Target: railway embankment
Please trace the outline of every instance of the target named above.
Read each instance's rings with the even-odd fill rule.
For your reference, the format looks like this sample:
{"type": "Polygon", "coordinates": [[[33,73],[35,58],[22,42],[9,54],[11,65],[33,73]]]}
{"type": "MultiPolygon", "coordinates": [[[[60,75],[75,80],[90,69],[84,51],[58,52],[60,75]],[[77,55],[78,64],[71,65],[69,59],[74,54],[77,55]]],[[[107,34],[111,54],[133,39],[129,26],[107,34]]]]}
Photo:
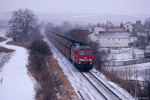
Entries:
{"type": "Polygon", "coordinates": [[[64,74],[62,70],[57,61],[53,57],[53,55],[48,46],[47,43],[41,40],[39,40],[31,43],[31,45],[27,48],[30,50],[29,63],[28,67],[28,71],[33,78],[34,78],[35,82],[35,87],[36,93],[35,98],[39,100],[41,98],[43,98],[45,100],[57,100],[55,99],[64,100],[74,100],[78,99],[78,98],[66,76],[64,74]]]}

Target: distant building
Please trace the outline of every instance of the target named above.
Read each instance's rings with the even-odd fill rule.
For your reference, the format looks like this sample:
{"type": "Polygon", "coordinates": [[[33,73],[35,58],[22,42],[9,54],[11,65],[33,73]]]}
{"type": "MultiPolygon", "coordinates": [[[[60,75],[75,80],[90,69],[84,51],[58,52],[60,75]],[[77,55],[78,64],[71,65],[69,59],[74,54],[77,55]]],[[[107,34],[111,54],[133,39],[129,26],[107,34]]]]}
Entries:
{"type": "Polygon", "coordinates": [[[114,26],[111,21],[107,21],[106,27],[114,27],[114,26]]]}
{"type": "Polygon", "coordinates": [[[137,39],[139,42],[139,48],[146,49],[146,45],[148,44],[147,38],[147,34],[144,32],[137,32],[137,39]]]}
{"type": "Polygon", "coordinates": [[[81,26],[80,28],[84,30],[88,30],[91,34],[92,30],[92,27],[86,26],[81,26]]]}
{"type": "Polygon", "coordinates": [[[133,25],[133,36],[137,36],[137,33],[140,32],[145,32],[145,28],[144,27],[141,23],[141,21],[136,21],[136,24],[133,25]]]}
{"type": "Polygon", "coordinates": [[[129,22],[126,22],[123,26],[126,30],[128,32],[132,33],[133,29],[133,25],[129,22]]]}
{"type": "Polygon", "coordinates": [[[94,27],[93,32],[93,34],[97,36],[101,33],[105,33],[106,31],[107,30],[103,27],[94,27]]]}
{"type": "Polygon", "coordinates": [[[126,29],[123,27],[94,27],[93,32],[93,34],[98,36],[100,33],[111,33],[122,32],[126,32],[126,29]]]}
{"type": "Polygon", "coordinates": [[[149,38],[150,36],[150,29],[145,29],[145,33],[146,33],[149,38]]]}
{"type": "Polygon", "coordinates": [[[121,32],[117,32],[115,33],[101,33],[99,36],[99,42],[101,47],[107,47],[118,48],[123,47],[121,48],[128,47],[129,47],[130,39],[130,33],[126,32],[123,32],[119,33],[121,32]]]}
{"type": "Polygon", "coordinates": [[[129,45],[128,45],[130,42],[130,33],[126,31],[125,27],[116,27],[109,21],[108,21],[106,26],[104,27],[94,27],[93,32],[94,35],[98,37],[98,41],[97,39],[96,42],[101,44],[99,45],[102,47],[112,47],[116,48],[123,47],[129,47],[129,45]]]}

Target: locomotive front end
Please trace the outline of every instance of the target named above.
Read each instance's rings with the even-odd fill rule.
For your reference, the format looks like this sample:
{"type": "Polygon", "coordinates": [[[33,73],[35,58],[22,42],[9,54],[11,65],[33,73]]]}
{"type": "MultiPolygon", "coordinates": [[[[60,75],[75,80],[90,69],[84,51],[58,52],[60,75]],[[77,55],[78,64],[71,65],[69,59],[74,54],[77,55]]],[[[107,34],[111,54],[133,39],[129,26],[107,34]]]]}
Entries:
{"type": "Polygon", "coordinates": [[[93,67],[93,50],[88,48],[89,49],[86,48],[84,49],[79,49],[77,52],[77,56],[78,68],[80,69],[87,70],[91,70],[93,67]]]}

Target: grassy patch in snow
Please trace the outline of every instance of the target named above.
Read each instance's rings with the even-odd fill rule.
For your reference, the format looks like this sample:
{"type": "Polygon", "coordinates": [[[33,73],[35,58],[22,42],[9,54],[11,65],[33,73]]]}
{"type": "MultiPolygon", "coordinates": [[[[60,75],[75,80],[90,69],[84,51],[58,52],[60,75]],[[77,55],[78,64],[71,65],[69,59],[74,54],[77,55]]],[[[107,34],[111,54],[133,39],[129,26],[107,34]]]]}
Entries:
{"type": "Polygon", "coordinates": [[[6,47],[1,47],[0,45],[0,52],[5,52],[6,53],[14,51],[15,50],[4,48],[6,47]]]}
{"type": "Polygon", "coordinates": [[[2,37],[0,37],[0,42],[1,42],[8,40],[2,37]]]}

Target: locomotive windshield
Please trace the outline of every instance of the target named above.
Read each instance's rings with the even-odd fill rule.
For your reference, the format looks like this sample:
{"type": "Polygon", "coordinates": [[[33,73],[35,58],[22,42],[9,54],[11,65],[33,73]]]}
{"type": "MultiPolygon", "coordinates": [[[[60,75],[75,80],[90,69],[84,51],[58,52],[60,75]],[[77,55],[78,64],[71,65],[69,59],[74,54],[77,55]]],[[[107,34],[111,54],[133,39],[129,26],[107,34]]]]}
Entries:
{"type": "Polygon", "coordinates": [[[91,55],[92,54],[91,51],[86,51],[86,52],[87,55],[91,55]]]}
{"type": "Polygon", "coordinates": [[[85,55],[85,51],[79,51],[79,55],[85,55]]]}

